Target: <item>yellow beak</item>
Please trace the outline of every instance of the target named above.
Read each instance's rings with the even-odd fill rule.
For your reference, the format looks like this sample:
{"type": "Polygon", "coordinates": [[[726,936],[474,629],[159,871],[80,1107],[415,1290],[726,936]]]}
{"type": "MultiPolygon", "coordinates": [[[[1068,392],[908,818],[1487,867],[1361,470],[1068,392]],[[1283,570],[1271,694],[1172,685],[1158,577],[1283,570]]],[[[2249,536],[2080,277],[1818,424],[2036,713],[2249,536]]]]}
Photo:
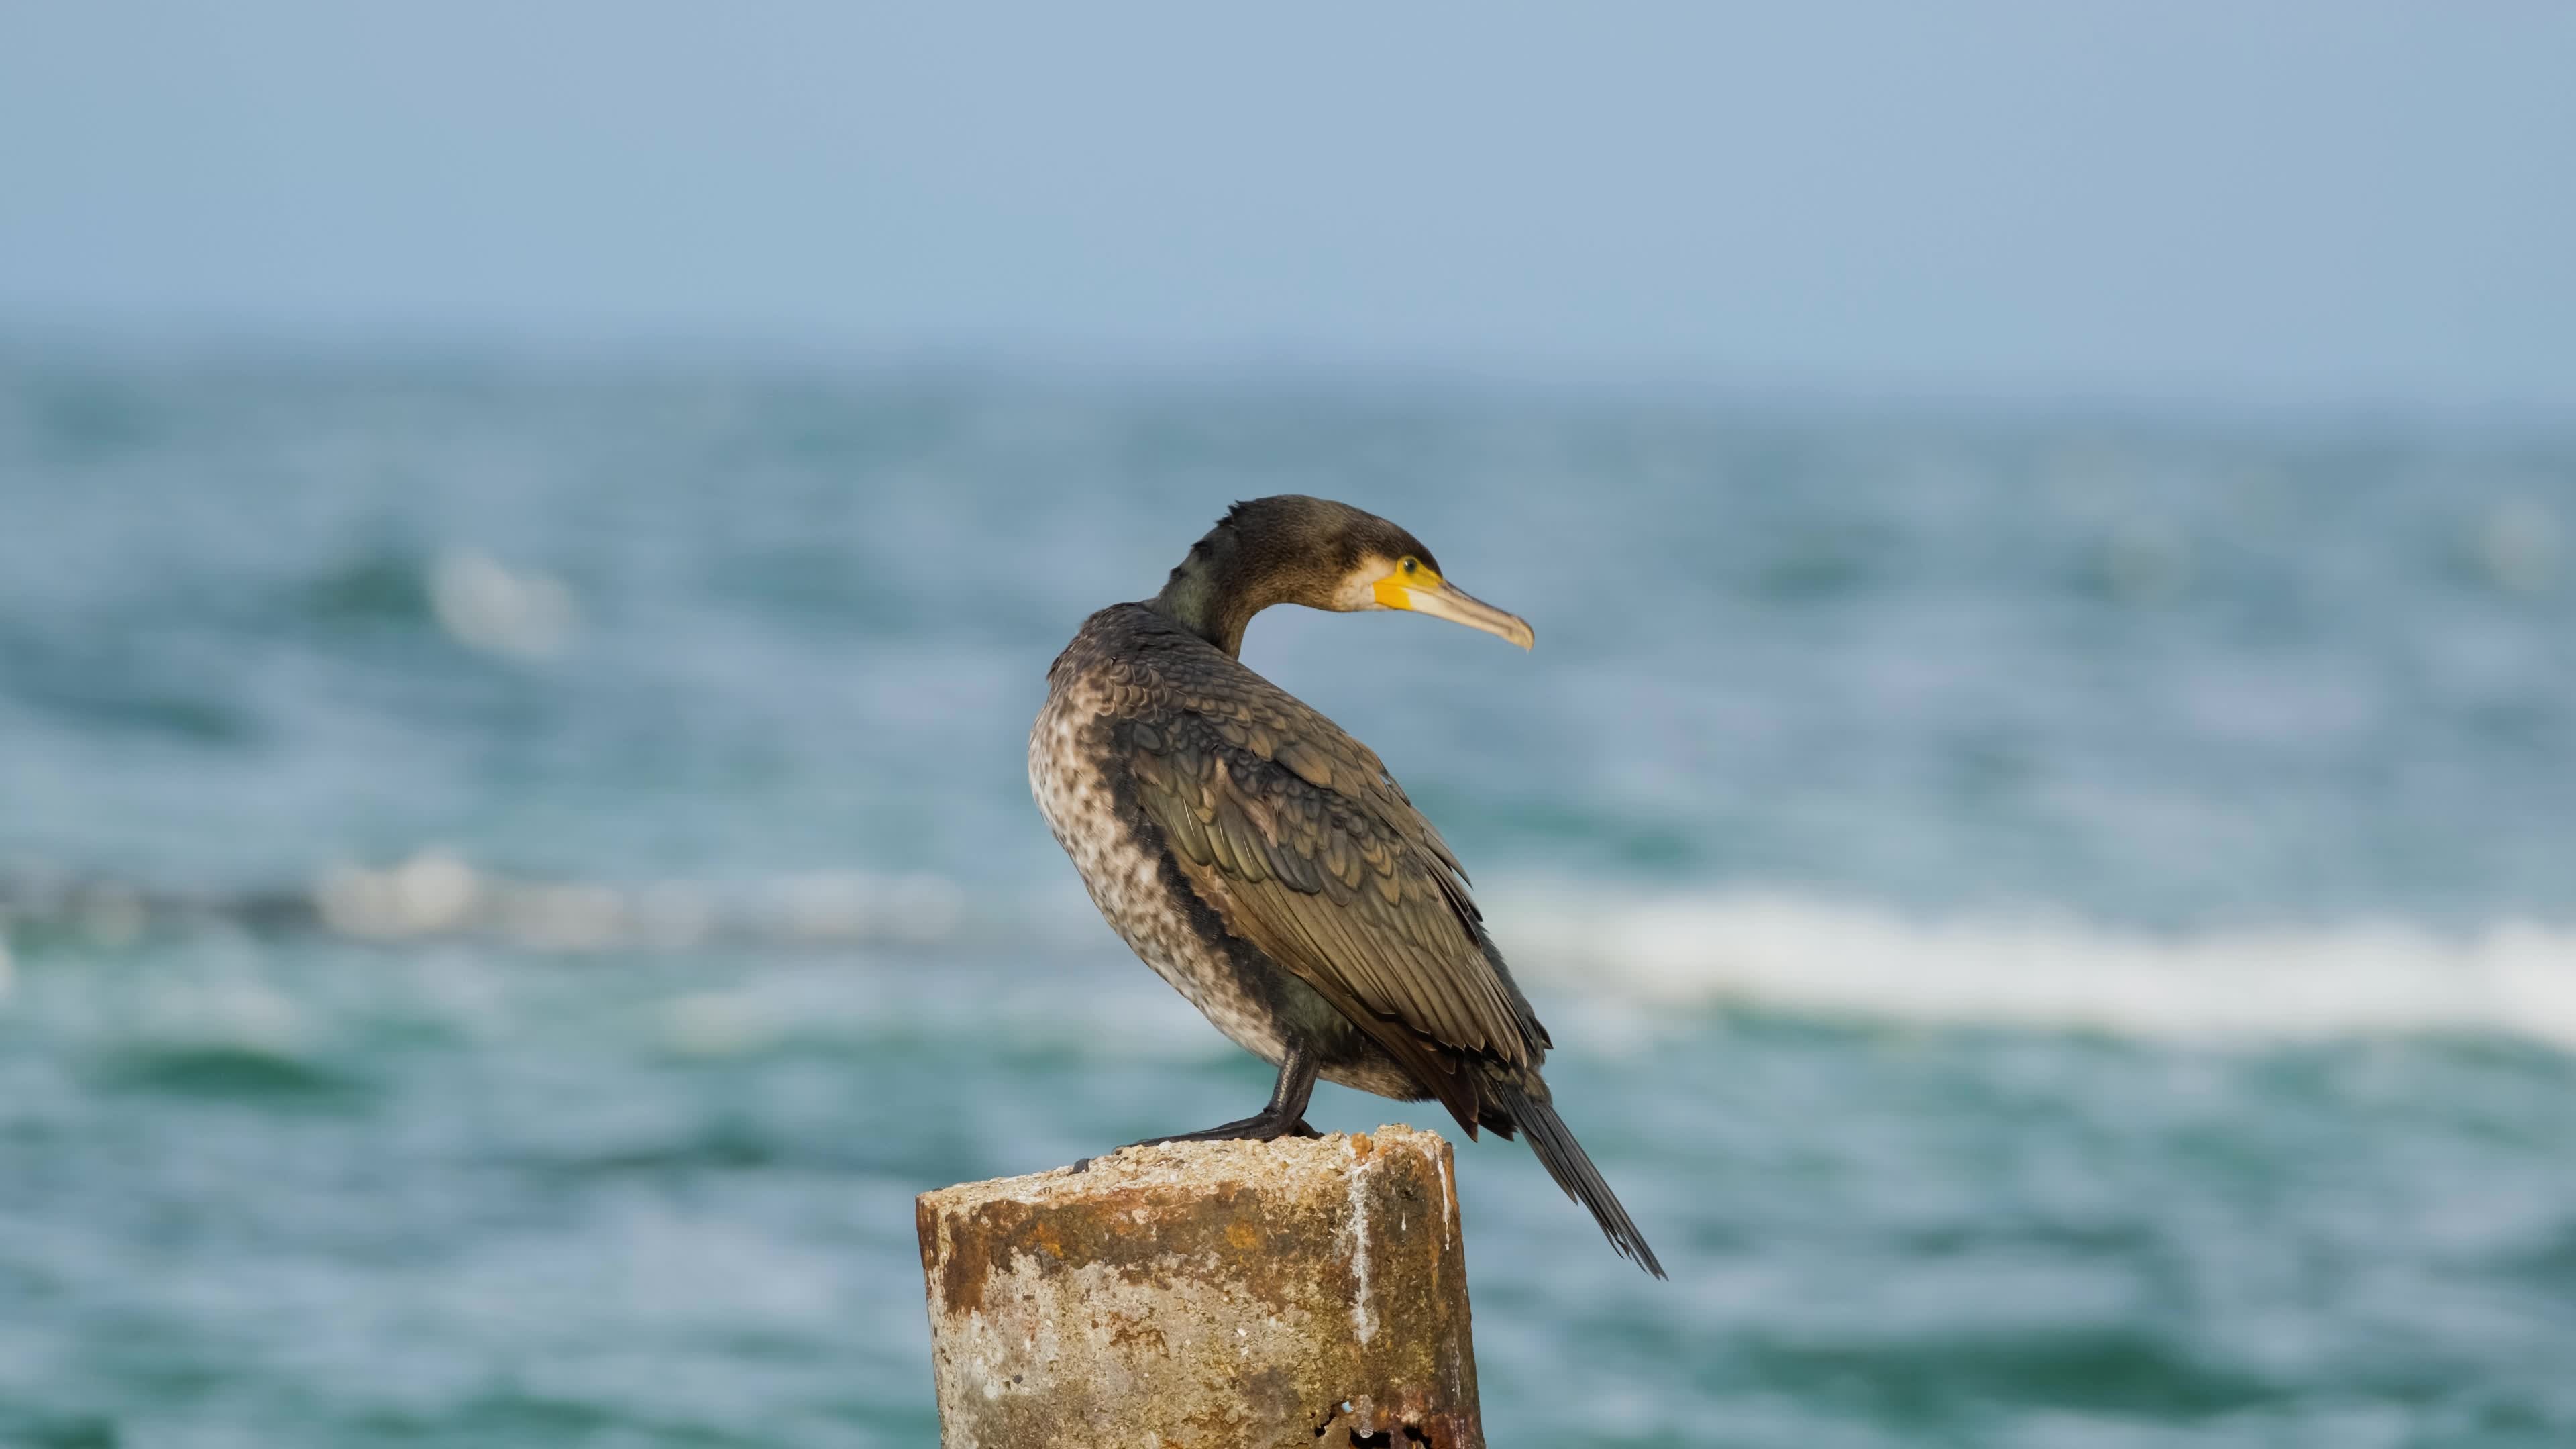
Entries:
{"type": "Polygon", "coordinates": [[[1418,566],[1409,571],[1401,569],[1374,583],[1372,591],[1377,602],[1386,608],[1419,612],[1490,633],[1530,650],[1534,644],[1534,632],[1524,619],[1486,603],[1455,587],[1429,568],[1418,566]]]}

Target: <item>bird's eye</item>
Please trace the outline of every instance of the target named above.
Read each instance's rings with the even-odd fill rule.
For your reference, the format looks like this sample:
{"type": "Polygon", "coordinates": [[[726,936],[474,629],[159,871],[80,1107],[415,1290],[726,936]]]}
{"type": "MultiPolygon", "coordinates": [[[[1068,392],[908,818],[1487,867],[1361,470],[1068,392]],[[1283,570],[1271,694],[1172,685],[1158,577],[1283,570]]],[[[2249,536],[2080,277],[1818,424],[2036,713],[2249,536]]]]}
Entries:
{"type": "Polygon", "coordinates": [[[1418,559],[1408,556],[1401,560],[1401,568],[1404,573],[1411,574],[1417,572],[1419,567],[1418,559]]]}

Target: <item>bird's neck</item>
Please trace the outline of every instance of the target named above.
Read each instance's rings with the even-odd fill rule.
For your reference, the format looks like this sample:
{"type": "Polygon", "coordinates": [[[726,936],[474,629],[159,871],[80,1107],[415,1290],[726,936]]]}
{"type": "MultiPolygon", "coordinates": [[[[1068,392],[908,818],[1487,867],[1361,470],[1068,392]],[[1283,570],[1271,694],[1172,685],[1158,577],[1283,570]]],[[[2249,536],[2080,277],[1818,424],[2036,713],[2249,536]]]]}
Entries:
{"type": "Polygon", "coordinates": [[[1213,645],[1230,658],[1238,658],[1243,635],[1251,619],[1261,610],[1286,599],[1273,570],[1261,568],[1230,531],[1221,528],[1202,539],[1173,571],[1150,606],[1213,645]]]}

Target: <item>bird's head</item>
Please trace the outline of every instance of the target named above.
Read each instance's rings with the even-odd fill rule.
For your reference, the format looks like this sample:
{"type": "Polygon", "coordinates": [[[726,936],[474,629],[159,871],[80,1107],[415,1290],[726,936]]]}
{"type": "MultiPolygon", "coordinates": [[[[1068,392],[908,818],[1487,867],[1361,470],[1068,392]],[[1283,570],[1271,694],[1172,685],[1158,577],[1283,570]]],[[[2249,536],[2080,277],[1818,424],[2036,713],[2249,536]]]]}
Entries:
{"type": "Polygon", "coordinates": [[[1173,571],[1156,604],[1232,655],[1239,650],[1242,631],[1253,615],[1272,604],[1291,603],[1328,611],[1406,610],[1465,624],[1529,649],[1535,636],[1525,620],[1474,598],[1445,579],[1432,552],[1409,532],[1383,518],[1342,503],[1300,495],[1279,495],[1237,503],[1173,571]]]}

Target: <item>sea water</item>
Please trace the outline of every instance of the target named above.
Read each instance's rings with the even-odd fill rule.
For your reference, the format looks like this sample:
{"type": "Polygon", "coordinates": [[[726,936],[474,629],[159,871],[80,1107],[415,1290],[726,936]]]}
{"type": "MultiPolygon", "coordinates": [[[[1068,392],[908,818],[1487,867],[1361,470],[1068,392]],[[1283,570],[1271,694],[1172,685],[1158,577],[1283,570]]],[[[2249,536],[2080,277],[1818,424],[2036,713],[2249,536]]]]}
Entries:
{"type": "MultiPolygon", "coordinates": [[[[1559,1046],[1549,1071],[1564,1109],[1673,1272],[1659,1285],[1617,1260],[1515,1144],[1459,1144],[1486,1419],[1495,1445],[2541,1446],[2576,1440],[2576,438],[2346,425],[2215,425],[1356,384],[20,355],[0,370],[0,1443],[35,1447],[925,1445],[936,1437],[910,1196],[1242,1115],[1269,1083],[1102,928],[1027,799],[1021,745],[1052,654],[1093,607],[1144,596],[1232,499],[1293,490],[1350,500],[1414,530],[1458,583],[1534,623],[1534,653],[1424,619],[1278,611],[1253,626],[1244,658],[1375,746],[1455,847],[1559,1046]]],[[[1330,1131],[1440,1115],[1325,1086],[1311,1117],[1330,1131]]]]}

